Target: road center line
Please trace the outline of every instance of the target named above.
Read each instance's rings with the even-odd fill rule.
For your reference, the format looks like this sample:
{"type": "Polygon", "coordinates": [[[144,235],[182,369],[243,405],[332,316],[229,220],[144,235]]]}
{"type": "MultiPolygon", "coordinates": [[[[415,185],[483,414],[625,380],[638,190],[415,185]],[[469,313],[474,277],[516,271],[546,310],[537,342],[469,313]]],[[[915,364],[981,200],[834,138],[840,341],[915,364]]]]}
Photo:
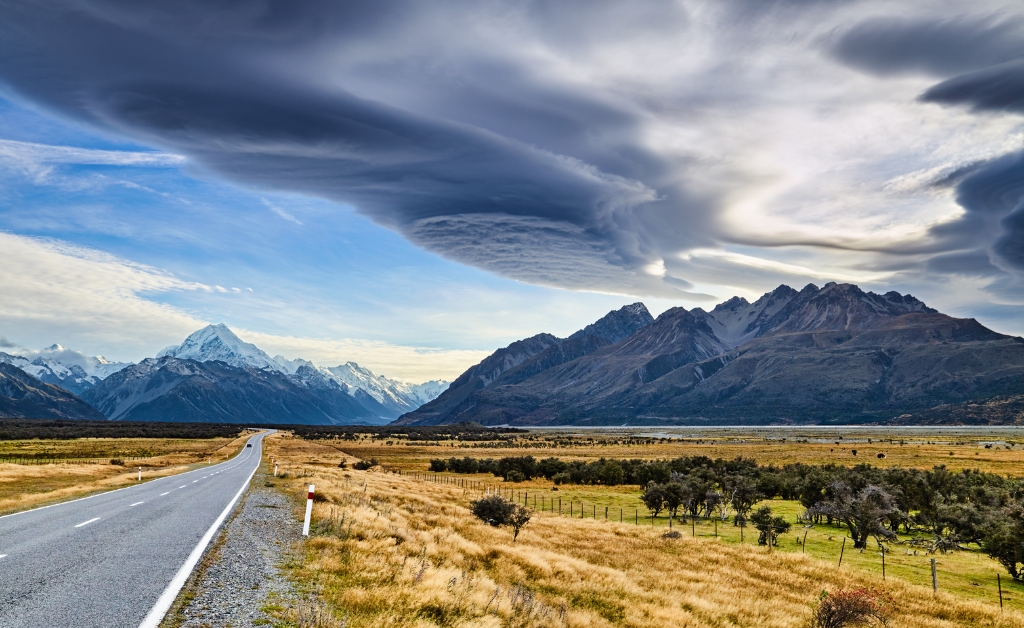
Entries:
{"type": "Polygon", "coordinates": [[[129,506],[132,507],[145,503],[143,502],[145,501],[140,501],[135,503],[134,503],[129,506]]]}
{"type": "Polygon", "coordinates": [[[0,559],[4,558],[8,555],[4,554],[0,554],[0,559]]]}
{"type": "Polygon", "coordinates": [[[197,483],[198,481],[199,480],[195,480],[191,483],[197,483]]]}
{"type": "Polygon", "coordinates": [[[91,519],[82,523],[78,524],[73,527],[78,528],[79,528],[99,520],[100,516],[95,518],[91,519]]]}
{"type": "Polygon", "coordinates": [[[170,491],[160,494],[160,496],[164,496],[169,494],[170,491]]]}
{"type": "Polygon", "coordinates": [[[187,487],[185,486],[187,485],[183,485],[178,487],[179,489],[187,487]]]}

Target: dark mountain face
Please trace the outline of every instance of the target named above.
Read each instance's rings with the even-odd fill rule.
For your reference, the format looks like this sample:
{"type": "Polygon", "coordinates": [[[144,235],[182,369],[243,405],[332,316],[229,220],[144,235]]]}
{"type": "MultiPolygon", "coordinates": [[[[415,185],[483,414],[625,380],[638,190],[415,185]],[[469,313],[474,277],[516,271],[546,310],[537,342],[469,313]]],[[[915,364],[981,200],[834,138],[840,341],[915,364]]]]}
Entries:
{"type": "Polygon", "coordinates": [[[676,308],[666,311],[653,323],[616,342],[598,343],[577,352],[567,351],[569,340],[551,347],[432,416],[403,415],[403,422],[443,423],[474,420],[485,424],[764,423],[779,421],[856,423],[880,422],[942,404],[958,404],[1024,392],[1024,339],[997,334],[971,319],[955,319],[937,312],[909,294],[864,292],[855,285],[830,283],[819,289],[812,284],[799,291],[783,285],[752,303],[737,296],[709,311],[676,308]]]}
{"type": "Polygon", "coordinates": [[[415,411],[402,416],[397,423],[430,425],[452,422],[452,418],[466,411],[465,406],[474,407],[476,393],[486,388],[513,385],[560,365],[567,363],[622,340],[651,324],[654,319],[642,303],[634,303],[612,312],[563,340],[549,334],[542,334],[517,342],[497,351],[456,379],[443,394],[415,411]]]}
{"type": "Polygon", "coordinates": [[[77,397],[56,385],[44,383],[11,364],[0,362],[0,418],[37,418],[102,420],[104,417],[92,407],[77,397]]]}
{"type": "Polygon", "coordinates": [[[301,367],[294,376],[253,367],[238,368],[219,361],[201,362],[165,357],[145,360],[112,375],[85,393],[87,400],[110,419],[117,420],[188,422],[345,424],[380,423],[378,417],[352,397],[335,381],[308,367],[301,367]]]}

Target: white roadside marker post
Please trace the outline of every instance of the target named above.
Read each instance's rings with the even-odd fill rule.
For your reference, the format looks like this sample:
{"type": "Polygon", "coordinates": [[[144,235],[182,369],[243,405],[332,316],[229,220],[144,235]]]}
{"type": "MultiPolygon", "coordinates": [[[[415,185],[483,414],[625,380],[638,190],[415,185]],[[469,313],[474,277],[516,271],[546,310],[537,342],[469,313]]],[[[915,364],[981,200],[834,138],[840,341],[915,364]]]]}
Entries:
{"type": "Polygon", "coordinates": [[[309,487],[307,503],[303,528],[302,536],[308,536],[309,532],[314,493],[314,485],[310,484],[309,487]]]}
{"type": "Polygon", "coordinates": [[[275,462],[274,465],[274,477],[277,477],[278,475],[278,463],[275,462]]]}
{"type": "Polygon", "coordinates": [[[141,465],[138,469],[138,481],[141,481],[142,473],[142,469],[141,465]]]}

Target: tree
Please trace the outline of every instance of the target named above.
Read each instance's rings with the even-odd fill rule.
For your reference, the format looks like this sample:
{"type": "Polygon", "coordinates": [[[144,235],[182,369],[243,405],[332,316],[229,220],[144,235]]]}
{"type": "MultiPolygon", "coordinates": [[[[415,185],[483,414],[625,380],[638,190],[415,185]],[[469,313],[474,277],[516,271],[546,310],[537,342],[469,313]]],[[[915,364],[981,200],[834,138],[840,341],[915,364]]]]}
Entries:
{"type": "Polygon", "coordinates": [[[519,504],[515,504],[507,520],[507,524],[513,528],[513,542],[515,542],[522,528],[530,521],[531,515],[530,511],[525,507],[519,504]]]}
{"type": "Polygon", "coordinates": [[[751,514],[750,519],[751,522],[759,532],[758,545],[765,545],[770,544],[773,546],[777,545],[777,540],[779,535],[789,531],[792,525],[781,516],[773,516],[771,508],[767,506],[762,506],[751,514]]]}
{"type": "Polygon", "coordinates": [[[666,498],[664,486],[659,484],[651,483],[647,487],[641,496],[641,500],[651,512],[655,518],[664,508],[666,498]]]}
{"type": "Polygon", "coordinates": [[[507,525],[513,529],[513,542],[515,542],[521,530],[531,520],[531,514],[528,509],[521,505],[512,502],[498,495],[493,495],[471,502],[471,511],[473,515],[489,525],[499,527],[507,525]]]}
{"type": "Polygon", "coordinates": [[[860,549],[866,548],[868,536],[873,536],[889,539],[896,537],[894,533],[883,526],[882,522],[891,516],[897,508],[893,497],[882,487],[875,485],[868,485],[855,495],[846,483],[838,482],[830,486],[831,498],[820,502],[809,510],[809,514],[820,514],[839,521],[847,526],[854,543],[854,547],[860,549]]]}
{"type": "Polygon", "coordinates": [[[729,481],[728,486],[731,492],[730,498],[730,502],[736,513],[735,521],[738,526],[739,520],[745,520],[753,505],[761,499],[761,496],[754,481],[745,476],[737,476],[729,481]]]}
{"type": "Polygon", "coordinates": [[[491,495],[472,502],[471,505],[471,511],[474,516],[488,524],[495,527],[499,527],[506,524],[511,515],[514,504],[508,500],[498,495],[491,495]]]}
{"type": "Polygon", "coordinates": [[[982,550],[1006,569],[1013,579],[1019,581],[1024,579],[1024,506],[1017,504],[1009,508],[1005,509],[994,516],[987,526],[981,544],[982,550]]]}
{"type": "Polygon", "coordinates": [[[669,513],[670,517],[674,519],[677,515],[678,510],[683,503],[685,498],[682,485],[678,482],[673,481],[663,485],[664,501],[665,506],[669,513]]]}

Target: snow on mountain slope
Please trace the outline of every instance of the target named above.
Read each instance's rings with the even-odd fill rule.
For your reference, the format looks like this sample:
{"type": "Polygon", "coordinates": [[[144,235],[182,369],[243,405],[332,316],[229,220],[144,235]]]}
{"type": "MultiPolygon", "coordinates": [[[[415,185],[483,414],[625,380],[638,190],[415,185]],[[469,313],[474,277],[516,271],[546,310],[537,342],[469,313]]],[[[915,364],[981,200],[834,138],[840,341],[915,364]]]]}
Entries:
{"type": "Polygon", "coordinates": [[[130,363],[112,362],[100,356],[87,356],[80,352],[68,349],[57,343],[42,350],[29,352],[22,354],[11,354],[0,352],[0,362],[11,364],[43,382],[59,386],[75,394],[79,394],[94,386],[108,376],[126,367],[130,363]]]}
{"type": "Polygon", "coordinates": [[[415,409],[439,395],[449,384],[444,381],[433,381],[415,385],[393,380],[381,375],[377,375],[353,362],[347,362],[346,364],[325,368],[335,379],[352,387],[362,389],[379,403],[390,410],[401,414],[415,409]]]}
{"type": "Polygon", "coordinates": [[[221,361],[236,367],[252,366],[260,369],[271,370],[287,373],[287,369],[253,344],[242,341],[225,324],[209,325],[193,333],[180,345],[167,348],[158,353],[157,358],[168,356],[200,362],[221,361]]]}
{"type": "Polygon", "coordinates": [[[259,369],[275,371],[295,377],[302,372],[307,378],[314,375],[306,369],[314,370],[336,382],[351,395],[375,412],[383,410],[387,414],[397,416],[416,408],[440,394],[447,387],[448,382],[434,381],[416,385],[404,383],[381,376],[352,362],[333,367],[323,367],[301,358],[289,359],[279,355],[273,358],[253,344],[242,341],[224,324],[208,326],[193,333],[180,345],[165,349],[158,354],[157,358],[167,356],[200,362],[221,361],[236,367],[254,367],[259,369]]]}

